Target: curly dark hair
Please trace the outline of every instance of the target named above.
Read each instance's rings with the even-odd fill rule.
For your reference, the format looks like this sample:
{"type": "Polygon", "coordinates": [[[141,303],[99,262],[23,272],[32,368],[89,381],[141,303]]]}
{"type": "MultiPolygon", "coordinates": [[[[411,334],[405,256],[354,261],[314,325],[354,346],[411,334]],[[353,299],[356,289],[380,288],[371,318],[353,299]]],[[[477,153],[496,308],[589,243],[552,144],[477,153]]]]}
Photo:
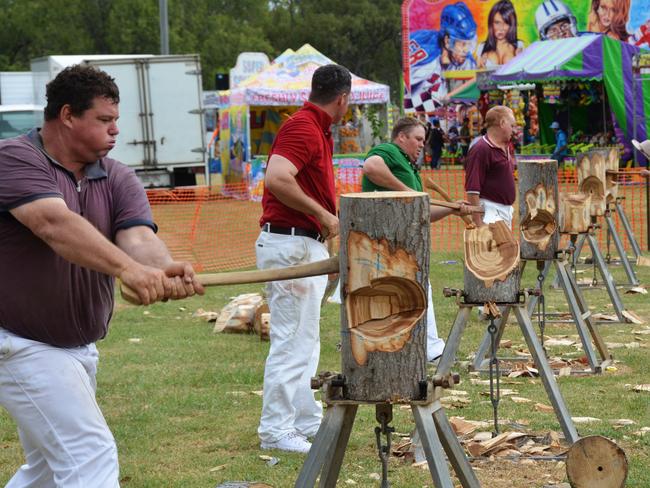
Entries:
{"type": "Polygon", "coordinates": [[[119,90],[113,78],[103,71],[91,66],[78,64],[66,68],[57,75],[46,87],[47,104],[44,111],[44,117],[46,121],[56,119],[64,105],[70,105],[72,115],[79,116],[92,107],[93,100],[98,97],[104,97],[115,103],[119,103],[119,90]]]}
{"type": "Polygon", "coordinates": [[[350,93],[351,89],[351,75],[348,69],[340,65],[333,64],[329,64],[320,67],[315,70],[312,77],[311,90],[309,98],[311,102],[324,105],[334,101],[340,94],[350,93]]]}

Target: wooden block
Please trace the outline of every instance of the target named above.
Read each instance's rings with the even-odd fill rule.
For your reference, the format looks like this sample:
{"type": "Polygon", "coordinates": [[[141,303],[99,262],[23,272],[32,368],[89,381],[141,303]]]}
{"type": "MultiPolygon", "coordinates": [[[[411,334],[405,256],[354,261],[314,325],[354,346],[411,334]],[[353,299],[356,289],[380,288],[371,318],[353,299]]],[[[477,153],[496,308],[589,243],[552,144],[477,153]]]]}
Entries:
{"type": "Polygon", "coordinates": [[[559,230],[561,233],[572,234],[586,233],[591,223],[591,195],[581,193],[563,194],[560,195],[559,220],[559,230]]]}
{"type": "Polygon", "coordinates": [[[346,379],[346,399],[358,401],[408,401],[422,398],[420,382],[426,379],[426,316],[430,238],[428,194],[418,192],[374,192],[342,195],[340,202],[341,243],[339,256],[343,306],[341,308],[341,345],[342,369],[346,379]]]}
{"type": "Polygon", "coordinates": [[[464,233],[465,264],[464,277],[465,302],[470,303],[482,304],[486,302],[509,303],[516,303],[520,285],[521,274],[519,269],[520,255],[519,243],[515,238],[510,228],[502,220],[473,229],[467,229],[464,233]]]}
{"type": "Polygon", "coordinates": [[[521,253],[521,258],[527,260],[549,260],[554,258],[559,246],[558,215],[558,171],[557,160],[527,160],[519,162],[518,172],[519,176],[519,206],[521,237],[520,241],[521,253]]]}

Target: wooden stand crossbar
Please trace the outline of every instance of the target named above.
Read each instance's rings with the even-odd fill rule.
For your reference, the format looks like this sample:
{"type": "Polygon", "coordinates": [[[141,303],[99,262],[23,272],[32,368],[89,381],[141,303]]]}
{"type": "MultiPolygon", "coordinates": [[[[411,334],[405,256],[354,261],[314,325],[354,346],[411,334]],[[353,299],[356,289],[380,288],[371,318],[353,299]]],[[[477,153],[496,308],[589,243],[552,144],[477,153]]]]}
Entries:
{"type": "MultiPolygon", "coordinates": [[[[510,311],[514,313],[532,356],[549,399],[553,407],[567,441],[572,444],[579,439],[578,435],[542,346],[536,334],[528,312],[524,304],[503,304],[502,313],[503,317],[502,322],[504,324],[510,311]]],[[[468,304],[459,302],[459,310],[448,338],[436,372],[437,376],[447,374],[455,361],[461,338],[470,316],[471,310],[480,304],[468,304]]]]}
{"type": "MultiPolygon", "coordinates": [[[[589,309],[588,305],[573,275],[569,269],[569,263],[565,253],[561,253],[556,260],[546,262],[541,274],[543,283],[553,265],[556,271],[558,283],[562,289],[566,299],[592,373],[601,373],[603,369],[611,363],[612,358],[589,309]],[[592,345],[592,341],[599,353],[600,359],[599,361],[592,345]]],[[[491,342],[490,334],[486,332],[472,363],[472,369],[477,370],[484,370],[487,355],[489,351],[491,342]]],[[[497,322],[497,343],[500,341],[509,315],[508,308],[497,322]]],[[[531,295],[527,303],[527,314],[532,318],[538,299],[538,295],[531,295]]],[[[523,266],[527,265],[525,260],[523,266]]]]}
{"type": "MultiPolygon", "coordinates": [[[[463,488],[480,488],[480,484],[463,450],[439,401],[443,383],[452,386],[455,381],[450,375],[443,377],[438,375],[428,382],[430,393],[424,401],[413,401],[409,403],[415,420],[416,430],[423,448],[434,485],[439,488],[453,488],[454,486],[447,463],[448,458],[463,488]]],[[[324,381],[321,389],[328,407],[308,455],[296,481],[295,488],[310,488],[315,486],[320,475],[319,488],[335,488],[358,407],[363,404],[374,404],[379,418],[379,412],[392,412],[392,404],[381,402],[368,402],[337,399],[342,388],[334,385],[335,379],[328,378],[324,381]]]]}

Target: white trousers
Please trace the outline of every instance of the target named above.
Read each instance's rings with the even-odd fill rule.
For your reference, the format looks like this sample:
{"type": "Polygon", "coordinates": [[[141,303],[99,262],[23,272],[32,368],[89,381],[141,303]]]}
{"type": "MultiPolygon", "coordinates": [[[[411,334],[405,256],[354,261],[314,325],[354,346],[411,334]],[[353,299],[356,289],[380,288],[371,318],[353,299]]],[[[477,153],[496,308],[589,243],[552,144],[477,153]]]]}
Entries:
{"type": "Polygon", "coordinates": [[[508,227],[512,228],[513,206],[502,204],[481,198],[479,202],[483,205],[485,212],[483,219],[483,223],[493,223],[499,220],[505,221],[508,227]]]}
{"type": "MultiPolygon", "coordinates": [[[[434,360],[442,354],[444,348],[445,342],[438,337],[437,327],[432,297],[431,283],[429,282],[427,317],[427,360],[430,361],[434,360]]],[[[336,289],[328,301],[332,303],[341,304],[341,297],[340,280],[336,289]]]]}
{"type": "MultiPolygon", "coordinates": [[[[316,401],[310,383],[311,378],[316,375],[320,352],[320,307],[327,283],[327,275],[283,281],[268,282],[267,295],[270,311],[270,350],[265,364],[262,411],[258,433],[262,442],[274,442],[292,432],[297,432],[307,436],[313,436],[319,428],[322,416],[322,404],[316,401]]],[[[285,267],[327,259],[329,255],[325,245],[308,237],[273,234],[262,231],[256,242],[257,267],[261,269],[285,267]]]]}
{"type": "Polygon", "coordinates": [[[26,462],[7,484],[5,488],[119,488],[119,467],[115,442],[95,399],[98,353],[94,344],[73,348],[59,348],[20,337],[0,328],[0,404],[6,409],[17,424],[26,462]]]}

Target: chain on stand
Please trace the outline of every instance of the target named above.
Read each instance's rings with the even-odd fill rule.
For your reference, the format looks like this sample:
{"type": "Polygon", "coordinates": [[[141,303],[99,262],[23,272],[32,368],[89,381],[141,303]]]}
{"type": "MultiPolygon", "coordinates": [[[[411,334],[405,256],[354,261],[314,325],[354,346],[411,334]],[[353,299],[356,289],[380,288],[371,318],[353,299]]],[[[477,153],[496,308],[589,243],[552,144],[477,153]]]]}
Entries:
{"type": "Polygon", "coordinates": [[[499,360],[497,356],[498,340],[497,328],[495,324],[495,319],[494,315],[490,314],[490,323],[488,327],[488,333],[490,334],[491,344],[491,355],[489,365],[490,387],[490,400],[493,408],[494,428],[493,437],[495,437],[499,434],[498,417],[498,407],[500,399],[500,369],[499,360]]]}
{"type": "Polygon", "coordinates": [[[545,319],[546,318],[545,305],[545,297],[543,291],[543,284],[545,278],[543,272],[545,265],[545,261],[537,261],[537,269],[539,273],[537,277],[538,284],[539,294],[537,301],[537,314],[538,324],[540,331],[540,337],[542,348],[544,348],[545,319]]]}
{"type": "Polygon", "coordinates": [[[381,488],[389,488],[390,486],[388,479],[388,462],[391,450],[391,435],[395,429],[388,425],[392,419],[392,406],[388,404],[381,404],[376,406],[376,418],[381,426],[375,427],[376,443],[379,457],[382,464],[382,473],[381,488]],[[383,434],[386,438],[386,443],[382,445],[381,435],[383,434]]]}

